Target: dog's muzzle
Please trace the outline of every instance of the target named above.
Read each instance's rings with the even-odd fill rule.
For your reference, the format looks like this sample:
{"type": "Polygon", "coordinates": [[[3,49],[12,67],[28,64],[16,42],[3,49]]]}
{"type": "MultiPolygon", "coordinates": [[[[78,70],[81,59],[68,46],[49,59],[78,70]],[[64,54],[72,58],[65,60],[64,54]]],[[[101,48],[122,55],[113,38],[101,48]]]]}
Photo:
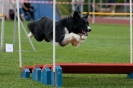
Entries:
{"type": "Polygon", "coordinates": [[[88,29],[86,31],[82,30],[82,33],[86,36],[88,36],[88,32],[91,32],[91,29],[88,25],[88,29]]]}
{"type": "Polygon", "coordinates": [[[91,29],[88,25],[88,30],[86,31],[91,32],[91,29]]]}

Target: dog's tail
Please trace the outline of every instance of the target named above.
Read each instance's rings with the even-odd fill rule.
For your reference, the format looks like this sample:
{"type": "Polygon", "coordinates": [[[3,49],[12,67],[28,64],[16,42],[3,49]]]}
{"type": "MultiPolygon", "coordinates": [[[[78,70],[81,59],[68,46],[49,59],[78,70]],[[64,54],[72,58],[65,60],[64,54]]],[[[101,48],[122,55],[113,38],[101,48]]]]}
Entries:
{"type": "Polygon", "coordinates": [[[28,34],[29,39],[30,38],[34,35],[30,32],[29,34],[28,34]]]}
{"type": "Polygon", "coordinates": [[[30,31],[31,32],[27,35],[30,37],[34,36],[34,38],[38,41],[42,41],[44,38],[45,37],[44,32],[43,25],[41,21],[41,19],[38,19],[40,20],[34,21],[28,24],[28,28],[30,31]]]}

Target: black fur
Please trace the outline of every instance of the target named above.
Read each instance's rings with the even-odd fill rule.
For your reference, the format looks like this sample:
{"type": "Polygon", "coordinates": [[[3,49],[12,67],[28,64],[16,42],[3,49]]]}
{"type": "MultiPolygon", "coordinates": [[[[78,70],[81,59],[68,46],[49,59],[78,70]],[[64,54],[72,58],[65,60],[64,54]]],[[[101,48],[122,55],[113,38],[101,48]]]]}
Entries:
{"type": "MultiPolygon", "coordinates": [[[[56,42],[57,42],[62,46],[64,46],[63,42],[61,41],[63,41],[66,34],[65,29],[66,27],[69,32],[70,33],[72,32],[76,34],[86,34],[92,30],[90,29],[88,29],[89,24],[87,20],[88,16],[88,12],[85,16],[81,17],[80,16],[76,11],[75,11],[73,15],[73,16],[59,20],[60,21],[56,21],[56,42]]],[[[53,40],[53,20],[47,17],[42,17],[42,18],[36,21],[32,22],[28,24],[28,28],[34,36],[37,41],[43,41],[41,40],[45,39],[45,41],[49,42],[53,40]]]]}

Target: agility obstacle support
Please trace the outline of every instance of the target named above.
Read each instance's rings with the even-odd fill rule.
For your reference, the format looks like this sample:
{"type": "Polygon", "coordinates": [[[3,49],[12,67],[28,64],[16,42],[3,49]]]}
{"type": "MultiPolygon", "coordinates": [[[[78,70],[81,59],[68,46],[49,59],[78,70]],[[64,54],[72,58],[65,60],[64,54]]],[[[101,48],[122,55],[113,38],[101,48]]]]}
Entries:
{"type": "MultiPolygon", "coordinates": [[[[95,64],[93,63],[57,63],[56,66],[56,73],[55,75],[56,79],[55,83],[56,81],[56,86],[62,86],[62,73],[67,74],[127,74],[127,78],[133,79],[133,64],[127,63],[128,64],[122,63],[123,64],[115,63],[108,63],[110,64],[104,63],[105,64],[99,63],[101,64],[97,63],[95,64]]],[[[42,84],[51,85],[49,84],[54,85],[54,81],[53,74],[54,76],[52,69],[53,71],[53,65],[51,64],[49,65],[41,65],[29,66],[25,66],[21,71],[21,77],[24,78],[30,78],[30,73],[32,73],[32,80],[36,81],[40,81],[42,84]]]]}
{"type": "MultiPolygon", "coordinates": [[[[129,16],[131,14],[129,13],[119,12],[115,13],[107,12],[89,12],[90,15],[98,15],[111,16],[111,15],[118,16],[122,16],[126,15],[129,16]]],[[[88,12],[83,12],[83,14],[86,14],[88,12]]]]}
{"type": "Polygon", "coordinates": [[[30,73],[32,73],[32,80],[36,81],[40,81],[42,84],[51,85],[49,84],[54,85],[55,84],[57,86],[62,86],[62,68],[61,67],[57,65],[55,68],[56,74],[53,73],[53,68],[52,67],[54,66],[50,65],[37,65],[33,66],[24,66],[26,67],[22,68],[21,73],[21,77],[24,78],[30,78],[30,73]],[[56,77],[56,81],[55,79],[56,77]],[[54,83],[55,82],[57,83],[54,83]]]}

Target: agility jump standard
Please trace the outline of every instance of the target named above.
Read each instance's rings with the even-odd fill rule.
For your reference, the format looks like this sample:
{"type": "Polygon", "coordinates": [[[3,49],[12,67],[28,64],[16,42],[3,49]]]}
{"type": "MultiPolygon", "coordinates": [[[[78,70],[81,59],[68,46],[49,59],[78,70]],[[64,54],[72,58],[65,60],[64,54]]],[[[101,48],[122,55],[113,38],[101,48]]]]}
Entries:
{"type": "MultiPolygon", "coordinates": [[[[125,63],[57,63],[56,66],[60,66],[63,70],[62,69],[62,73],[68,74],[72,73],[70,74],[81,74],[85,73],[83,74],[89,74],[87,73],[92,74],[132,74],[132,75],[129,77],[133,79],[133,68],[133,64],[125,63]]],[[[48,67],[52,70],[53,70],[52,67],[54,65],[50,64],[46,64],[48,65],[43,65],[27,66],[23,67],[21,71],[22,73],[24,70],[25,69],[29,69],[29,70],[31,74],[34,70],[34,69],[38,67],[39,68],[42,70],[44,70],[44,68],[48,67]]]]}
{"type": "Polygon", "coordinates": [[[55,75],[56,79],[53,79],[53,73],[52,75],[53,70],[53,66],[52,64],[46,65],[41,65],[29,66],[25,66],[21,71],[21,77],[24,78],[30,78],[30,73],[32,73],[32,80],[37,81],[39,81],[43,84],[49,85],[52,84],[52,86],[54,82],[56,82],[56,86],[62,86],[62,73],[67,74],[127,74],[127,78],[133,79],[133,64],[123,64],[119,63],[118,65],[118,63],[112,64],[111,63],[107,64],[102,64],[96,63],[98,64],[90,63],[57,63],[55,69],[56,73],[55,75]]]}

